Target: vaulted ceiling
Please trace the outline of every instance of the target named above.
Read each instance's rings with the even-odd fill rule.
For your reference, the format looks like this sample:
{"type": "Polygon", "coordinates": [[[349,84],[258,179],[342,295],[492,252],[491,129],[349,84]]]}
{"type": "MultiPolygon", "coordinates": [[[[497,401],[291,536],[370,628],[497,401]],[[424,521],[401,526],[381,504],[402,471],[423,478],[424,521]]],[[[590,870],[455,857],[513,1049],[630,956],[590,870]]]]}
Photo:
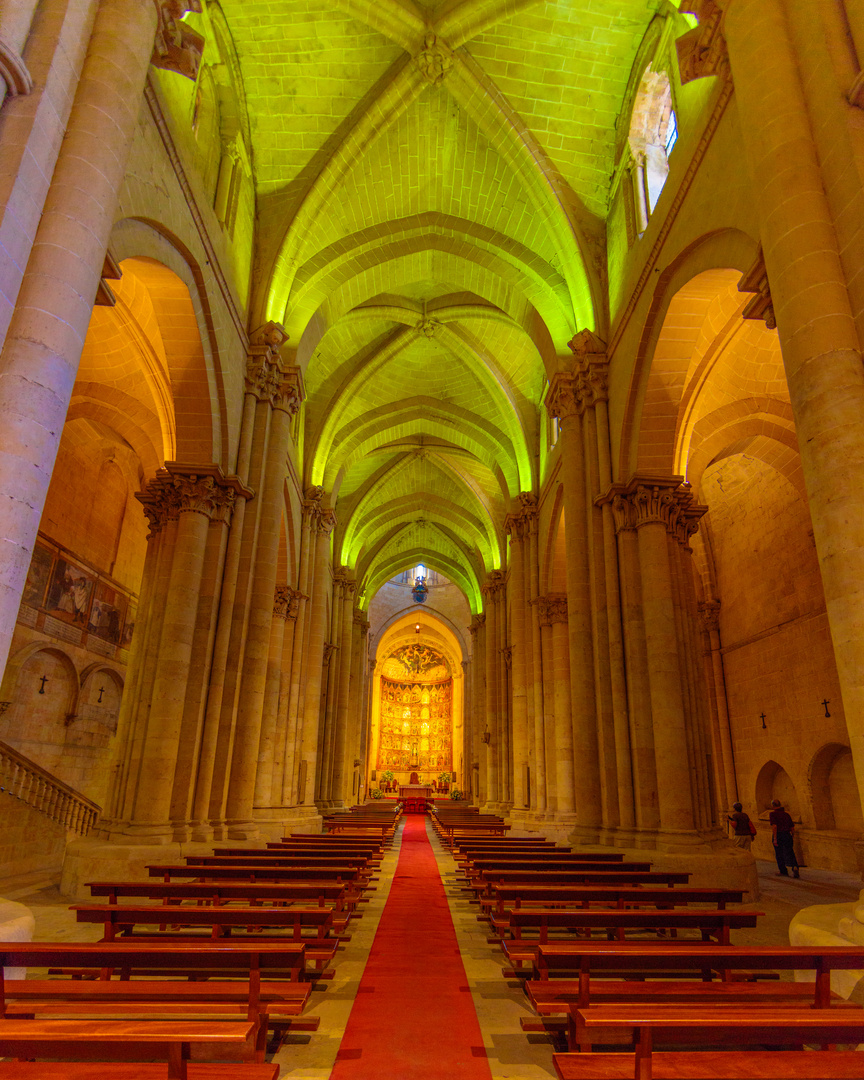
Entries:
{"type": "Polygon", "coordinates": [[[578,328],[604,328],[605,223],[617,120],[638,44],[665,0],[294,0],[221,0],[239,58],[251,125],[258,204],[257,321],[278,320],[287,328],[306,376],[304,480],[330,492],[337,512],[336,560],[355,571],[367,600],[379,582],[421,560],[461,585],[477,611],[480,581],[506,561],[502,521],[517,494],[537,487],[541,401],[548,375],[578,328]]]}

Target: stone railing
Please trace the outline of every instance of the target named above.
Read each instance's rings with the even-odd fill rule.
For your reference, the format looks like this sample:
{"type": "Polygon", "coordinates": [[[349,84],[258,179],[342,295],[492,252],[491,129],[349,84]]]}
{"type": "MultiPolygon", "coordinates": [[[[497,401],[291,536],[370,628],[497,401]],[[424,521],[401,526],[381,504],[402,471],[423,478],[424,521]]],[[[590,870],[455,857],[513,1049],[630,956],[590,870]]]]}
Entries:
{"type": "Polygon", "coordinates": [[[84,837],[91,830],[101,814],[101,807],[53,776],[7,744],[0,742],[0,797],[4,794],[10,795],[36,810],[69,831],[84,837]]]}

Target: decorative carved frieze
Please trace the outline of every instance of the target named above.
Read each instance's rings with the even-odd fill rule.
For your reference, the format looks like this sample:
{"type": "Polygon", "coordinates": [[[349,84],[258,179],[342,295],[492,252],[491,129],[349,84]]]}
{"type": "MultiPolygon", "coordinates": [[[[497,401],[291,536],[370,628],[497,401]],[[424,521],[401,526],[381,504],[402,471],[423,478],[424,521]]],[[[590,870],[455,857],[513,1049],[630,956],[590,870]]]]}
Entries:
{"type": "Polygon", "coordinates": [[[196,79],[206,40],[193,29],[182,22],[182,16],[189,12],[202,13],[201,0],[155,0],[158,20],[151,63],[158,68],[174,72],[194,80],[196,79]]]}
{"type": "Polygon", "coordinates": [[[414,63],[430,84],[435,85],[441,84],[453,66],[453,53],[449,46],[440,38],[430,32],[425,35],[423,46],[414,58],[414,63]]]}
{"type": "Polygon", "coordinates": [[[563,593],[549,594],[537,598],[540,626],[551,626],[555,624],[568,624],[568,612],[567,595],[563,593]]]}
{"type": "Polygon", "coordinates": [[[750,293],[754,294],[752,298],[742,312],[742,318],[752,320],[763,320],[768,330],[776,329],[776,319],[763,254],[760,248],[756,261],[742,278],[738,285],[738,290],[743,293],[750,293]]]}
{"type": "Polygon", "coordinates": [[[689,551],[689,538],[698,530],[698,523],[708,508],[695,502],[690,485],[680,477],[661,478],[635,476],[626,484],[613,484],[606,494],[594,501],[597,506],[611,503],[617,532],[636,529],[651,523],[660,523],[689,551]]]}
{"type": "Polygon", "coordinates": [[[699,25],[678,39],[676,45],[681,82],[686,83],[695,79],[716,75],[725,79],[730,77],[728,53],[722,26],[723,11],[716,0],[684,0],[678,11],[695,15],[699,25]]]}

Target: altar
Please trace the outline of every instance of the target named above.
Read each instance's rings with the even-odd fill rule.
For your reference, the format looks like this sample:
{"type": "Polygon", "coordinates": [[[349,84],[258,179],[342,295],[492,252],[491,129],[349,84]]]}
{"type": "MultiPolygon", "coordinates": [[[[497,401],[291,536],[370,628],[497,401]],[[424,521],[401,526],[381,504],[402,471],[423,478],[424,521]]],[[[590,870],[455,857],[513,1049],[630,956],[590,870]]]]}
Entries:
{"type": "Polygon", "coordinates": [[[399,789],[400,798],[423,799],[431,798],[433,790],[431,786],[412,784],[407,785],[401,785],[399,789]]]}

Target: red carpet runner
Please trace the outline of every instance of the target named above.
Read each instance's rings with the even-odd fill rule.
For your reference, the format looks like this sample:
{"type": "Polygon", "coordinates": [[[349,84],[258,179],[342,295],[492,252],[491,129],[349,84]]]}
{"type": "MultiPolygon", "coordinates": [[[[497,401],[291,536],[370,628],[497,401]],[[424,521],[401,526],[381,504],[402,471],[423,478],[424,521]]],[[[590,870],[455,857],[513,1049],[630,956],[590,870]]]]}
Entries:
{"type": "Polygon", "coordinates": [[[331,1080],[368,1080],[375,1077],[402,1080],[491,1080],[475,1009],[467,982],[447,901],[431,846],[425,833],[425,816],[408,815],[405,819],[401,851],[390,892],[331,1075],[331,1080]]]}

